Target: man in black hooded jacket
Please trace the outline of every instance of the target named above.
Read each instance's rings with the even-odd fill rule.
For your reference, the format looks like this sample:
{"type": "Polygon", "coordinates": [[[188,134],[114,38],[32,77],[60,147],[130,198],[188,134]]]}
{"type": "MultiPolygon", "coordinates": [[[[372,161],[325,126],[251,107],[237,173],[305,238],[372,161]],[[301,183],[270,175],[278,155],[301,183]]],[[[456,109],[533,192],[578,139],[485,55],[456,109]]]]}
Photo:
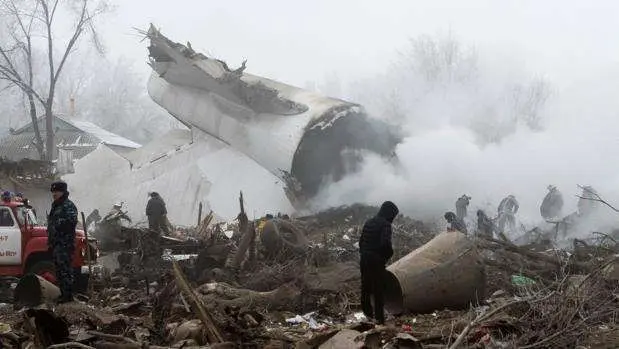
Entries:
{"type": "Polygon", "coordinates": [[[382,205],[377,215],[366,222],[363,227],[359,243],[360,252],[361,286],[361,301],[363,313],[369,318],[373,318],[380,324],[384,324],[385,319],[384,312],[384,300],[383,296],[386,264],[393,254],[391,239],[392,235],[392,229],[391,224],[400,211],[392,201],[386,201],[382,205]],[[372,296],[374,299],[374,309],[371,302],[372,296]]]}
{"type": "Polygon", "coordinates": [[[169,231],[167,224],[167,217],[166,219],[167,212],[166,205],[162,197],[156,192],[151,192],[149,200],[146,207],[146,213],[148,220],[149,230],[154,231],[160,234],[163,232],[168,235],[169,231]]]}

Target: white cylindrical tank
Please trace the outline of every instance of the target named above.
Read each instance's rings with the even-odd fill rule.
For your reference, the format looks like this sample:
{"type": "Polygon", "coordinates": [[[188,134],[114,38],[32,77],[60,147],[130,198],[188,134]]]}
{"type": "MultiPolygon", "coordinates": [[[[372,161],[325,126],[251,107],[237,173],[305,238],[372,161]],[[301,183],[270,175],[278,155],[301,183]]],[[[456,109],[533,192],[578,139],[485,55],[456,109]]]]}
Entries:
{"type": "Polygon", "coordinates": [[[289,186],[305,196],[313,196],[327,180],[338,181],[346,173],[354,170],[360,159],[353,151],[347,158],[346,152],[350,150],[368,150],[383,155],[392,154],[397,140],[384,124],[367,117],[362,108],[358,105],[260,77],[243,73],[244,67],[231,71],[224,62],[196,53],[190,47],[170,41],[151,26],[148,34],[151,42],[150,51],[150,62],[153,72],[148,85],[148,91],[153,100],[187,126],[197,128],[219,139],[245,154],[275,175],[289,182],[289,186]]]}

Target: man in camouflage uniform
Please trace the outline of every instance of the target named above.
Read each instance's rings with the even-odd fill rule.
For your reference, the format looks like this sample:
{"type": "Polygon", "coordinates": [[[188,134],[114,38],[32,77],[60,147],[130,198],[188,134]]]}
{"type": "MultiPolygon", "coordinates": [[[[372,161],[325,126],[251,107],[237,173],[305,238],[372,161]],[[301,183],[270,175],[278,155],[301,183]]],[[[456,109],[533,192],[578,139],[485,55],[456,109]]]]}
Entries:
{"type": "Polygon", "coordinates": [[[75,248],[75,244],[76,227],[78,219],[78,213],[75,205],[68,198],[69,194],[66,182],[56,182],[51,185],[52,196],[54,200],[48,218],[48,246],[54,261],[58,283],[61,292],[61,296],[59,302],[63,303],[72,301],[72,290],[74,279],[74,274],[72,266],[72,261],[75,248]]]}

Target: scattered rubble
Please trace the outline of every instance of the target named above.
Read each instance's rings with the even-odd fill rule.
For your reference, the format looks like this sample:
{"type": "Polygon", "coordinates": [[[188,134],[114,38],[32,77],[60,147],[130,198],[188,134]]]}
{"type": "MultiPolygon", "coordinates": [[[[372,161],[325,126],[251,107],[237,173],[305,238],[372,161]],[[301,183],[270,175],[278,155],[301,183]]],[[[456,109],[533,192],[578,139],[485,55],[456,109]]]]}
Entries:
{"type": "MultiPolygon", "coordinates": [[[[174,230],[175,237],[159,237],[142,228],[121,228],[117,267],[95,283],[92,293],[78,301],[57,305],[43,301],[38,306],[14,310],[12,305],[0,306],[0,337],[3,347],[98,348],[480,348],[616,348],[619,342],[619,327],[615,324],[619,311],[619,244],[607,235],[595,243],[575,241],[572,251],[557,250],[543,241],[520,247],[505,239],[468,237],[456,232],[436,234],[437,228],[405,217],[398,217],[394,224],[395,263],[388,268],[395,283],[388,287],[399,292],[399,311],[392,309],[386,326],[375,326],[359,313],[359,282],[357,243],[361,224],[378,209],[358,204],[298,218],[276,217],[251,221],[242,213],[237,221],[215,223],[209,213],[195,229],[174,230]],[[285,253],[277,254],[263,238],[264,229],[277,229],[271,240],[285,253]]],[[[17,289],[23,289],[24,283],[37,281],[23,278],[17,289]]]]}

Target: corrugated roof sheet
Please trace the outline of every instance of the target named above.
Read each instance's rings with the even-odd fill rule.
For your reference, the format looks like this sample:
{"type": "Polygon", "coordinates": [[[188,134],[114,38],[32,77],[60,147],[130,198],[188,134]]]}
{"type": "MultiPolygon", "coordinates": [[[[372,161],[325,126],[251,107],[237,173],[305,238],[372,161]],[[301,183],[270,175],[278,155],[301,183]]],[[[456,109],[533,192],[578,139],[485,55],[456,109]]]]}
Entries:
{"type": "Polygon", "coordinates": [[[62,119],[73,125],[77,128],[90,134],[96,137],[104,143],[104,144],[120,146],[130,148],[139,148],[141,145],[116,134],[110,132],[92,123],[87,121],[76,120],[62,119]]]}
{"type": "MultiPolygon", "coordinates": [[[[67,118],[55,116],[57,119],[65,122],[76,129],[61,129],[55,133],[57,147],[60,149],[69,149],[73,150],[73,158],[78,159],[86,155],[92,151],[101,143],[113,146],[133,149],[141,147],[140,145],[125,138],[107,131],[92,123],[79,120],[72,120],[67,118]]],[[[38,154],[34,145],[34,133],[28,129],[30,123],[17,130],[15,134],[10,134],[6,135],[0,139],[0,157],[16,161],[26,158],[34,159],[38,159],[38,154]]],[[[42,131],[42,137],[45,141],[45,133],[42,131]]],[[[41,123],[42,118],[38,119],[41,123]]]]}
{"type": "MultiPolygon", "coordinates": [[[[23,133],[15,135],[9,135],[3,138],[0,142],[0,156],[13,161],[18,161],[25,158],[38,159],[38,154],[34,145],[34,135],[30,133],[23,133]]],[[[93,151],[101,142],[99,139],[85,132],[66,132],[62,131],[55,134],[58,148],[69,149],[73,150],[73,155],[75,159],[80,158],[93,151]]],[[[44,141],[45,139],[45,134],[41,134],[44,141]]]]}

